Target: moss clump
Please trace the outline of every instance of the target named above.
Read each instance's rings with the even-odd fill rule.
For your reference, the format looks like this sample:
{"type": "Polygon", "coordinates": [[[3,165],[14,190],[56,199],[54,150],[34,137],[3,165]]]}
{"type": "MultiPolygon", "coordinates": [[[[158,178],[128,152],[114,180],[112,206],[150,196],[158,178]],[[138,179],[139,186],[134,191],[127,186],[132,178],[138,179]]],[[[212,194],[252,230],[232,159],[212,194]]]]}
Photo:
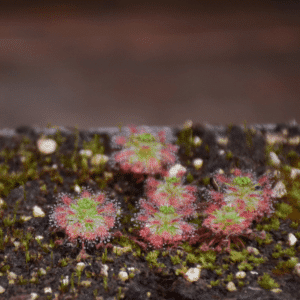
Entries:
{"type": "Polygon", "coordinates": [[[228,282],[233,281],[234,277],[235,276],[231,273],[229,274],[228,275],[228,276],[223,280],[228,282]]]}
{"type": "Polygon", "coordinates": [[[220,284],[220,280],[215,280],[217,281],[210,281],[210,285],[213,286],[218,286],[220,284]]]}
{"type": "Polygon", "coordinates": [[[173,265],[180,264],[181,260],[179,256],[177,255],[175,256],[170,256],[171,260],[173,264],[173,265]]]}
{"type": "Polygon", "coordinates": [[[280,261],[276,267],[272,271],[273,274],[279,275],[283,275],[283,274],[292,272],[293,269],[298,262],[298,258],[294,257],[293,257],[286,261],[280,261]]]}
{"type": "Polygon", "coordinates": [[[198,261],[195,255],[191,253],[188,253],[186,257],[186,262],[193,263],[197,263],[198,261]]]}
{"type": "Polygon", "coordinates": [[[270,223],[266,224],[262,225],[263,224],[258,224],[256,227],[256,229],[260,231],[263,230],[265,231],[278,230],[280,226],[280,222],[277,217],[276,219],[275,217],[274,219],[274,217],[267,221],[270,223]]]}
{"type": "Polygon", "coordinates": [[[292,222],[289,226],[294,229],[298,229],[299,223],[294,221],[295,222],[292,222]]]}
{"type": "Polygon", "coordinates": [[[289,216],[288,215],[292,213],[293,211],[293,210],[292,206],[288,205],[289,204],[282,202],[284,203],[278,203],[276,208],[276,212],[275,213],[278,218],[285,219],[289,216]]]}
{"type": "Polygon", "coordinates": [[[253,270],[253,266],[250,264],[246,262],[243,262],[239,264],[238,267],[239,271],[249,270],[249,271],[253,270]]]}
{"type": "Polygon", "coordinates": [[[275,282],[276,281],[272,278],[271,278],[269,274],[265,273],[264,272],[263,276],[260,276],[257,281],[260,286],[265,289],[269,290],[274,288],[278,288],[279,286],[279,284],[275,282]]]}
{"type": "Polygon", "coordinates": [[[230,259],[234,262],[241,262],[245,260],[247,255],[246,254],[247,250],[246,252],[245,249],[241,252],[232,250],[230,253],[230,259]]]}
{"type": "Polygon", "coordinates": [[[266,233],[266,238],[264,239],[260,239],[262,238],[256,237],[255,239],[261,247],[262,244],[268,244],[272,243],[273,239],[271,235],[272,234],[266,233]]]}

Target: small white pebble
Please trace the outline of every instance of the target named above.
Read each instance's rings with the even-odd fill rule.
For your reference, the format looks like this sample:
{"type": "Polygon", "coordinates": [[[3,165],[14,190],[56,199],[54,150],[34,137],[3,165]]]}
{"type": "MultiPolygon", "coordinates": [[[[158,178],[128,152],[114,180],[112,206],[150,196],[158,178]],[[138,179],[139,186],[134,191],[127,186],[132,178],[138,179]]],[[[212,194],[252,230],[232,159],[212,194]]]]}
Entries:
{"type": "Polygon", "coordinates": [[[244,271],[240,271],[236,273],[236,278],[238,279],[242,279],[246,277],[246,273],[244,271]]]}
{"type": "Polygon", "coordinates": [[[44,239],[44,237],[39,235],[40,236],[36,236],[35,238],[36,240],[40,240],[44,239]]]}
{"type": "Polygon", "coordinates": [[[196,136],[194,138],[194,145],[196,146],[200,146],[202,143],[202,139],[201,141],[200,137],[196,136]]]}
{"type": "Polygon", "coordinates": [[[190,268],[184,275],[184,277],[187,281],[192,282],[197,281],[200,277],[201,268],[198,264],[196,268],[190,268]]]}
{"type": "Polygon", "coordinates": [[[44,288],[44,293],[52,293],[52,291],[51,287],[48,287],[44,288]]]}
{"type": "Polygon", "coordinates": [[[80,189],[79,185],[75,185],[74,190],[78,193],[82,192],[81,191],[81,187],[80,189]]]}
{"type": "Polygon", "coordinates": [[[300,277],[300,263],[297,263],[294,268],[293,273],[300,277]]]}
{"type": "Polygon", "coordinates": [[[280,161],[278,157],[275,152],[270,152],[270,157],[271,161],[275,166],[279,166],[281,162],[280,161]]]}
{"type": "Polygon", "coordinates": [[[50,154],[54,152],[55,152],[57,145],[56,141],[52,139],[46,139],[42,138],[37,141],[38,148],[41,153],[46,154],[50,154]]]}
{"type": "Polygon", "coordinates": [[[91,162],[93,165],[97,165],[104,164],[109,160],[109,157],[105,155],[99,154],[97,154],[93,156],[91,160],[91,162]]]}
{"type": "Polygon", "coordinates": [[[33,216],[36,217],[44,217],[45,215],[45,214],[40,207],[36,206],[34,206],[33,211],[33,216]]]}
{"type": "Polygon", "coordinates": [[[231,281],[227,284],[227,290],[231,292],[236,291],[237,291],[235,284],[231,281]]]}
{"type": "Polygon", "coordinates": [[[183,124],[184,129],[188,129],[192,127],[193,125],[193,124],[192,120],[187,120],[186,122],[185,120],[184,126],[183,124]]]}
{"type": "Polygon", "coordinates": [[[298,176],[300,175],[300,169],[296,168],[291,168],[291,178],[294,179],[298,176]]]}
{"type": "Polygon", "coordinates": [[[89,157],[92,156],[92,151],[88,149],[86,150],[80,150],[79,153],[80,155],[89,157]]]}
{"type": "Polygon", "coordinates": [[[294,145],[295,146],[300,144],[300,136],[294,136],[296,137],[292,137],[288,139],[288,143],[291,145],[294,145]]]}
{"type": "Polygon", "coordinates": [[[270,291],[276,293],[281,293],[282,291],[282,290],[278,288],[273,288],[275,289],[271,289],[270,291]]]}
{"type": "Polygon", "coordinates": [[[199,158],[198,159],[194,159],[193,164],[196,170],[198,170],[202,167],[203,163],[203,160],[199,158]]]}
{"type": "Polygon", "coordinates": [[[68,285],[69,283],[69,276],[67,276],[62,280],[61,281],[63,285],[68,285]]]}
{"type": "Polygon", "coordinates": [[[76,269],[80,271],[84,271],[82,270],[85,268],[85,264],[82,262],[78,263],[77,264],[76,269]]]}
{"type": "Polygon", "coordinates": [[[183,172],[185,173],[187,171],[186,168],[185,168],[181,165],[179,164],[177,164],[172,167],[171,168],[169,171],[169,177],[176,177],[178,172],[183,172]]]}
{"type": "Polygon", "coordinates": [[[101,270],[101,274],[105,276],[108,276],[108,272],[107,272],[109,268],[106,264],[104,264],[101,270]]]}
{"type": "Polygon", "coordinates": [[[289,246],[291,246],[295,245],[296,241],[297,243],[297,238],[291,233],[289,233],[288,236],[288,242],[289,246]]]}
{"type": "Polygon", "coordinates": [[[35,300],[39,298],[37,297],[39,297],[37,293],[31,293],[30,296],[31,296],[30,300],[35,300]]]}
{"type": "Polygon", "coordinates": [[[226,137],[222,137],[220,136],[216,138],[217,143],[220,145],[226,146],[228,143],[228,138],[226,137]]]}
{"type": "Polygon", "coordinates": [[[123,282],[124,281],[128,280],[128,273],[124,271],[120,271],[118,277],[119,275],[119,280],[120,278],[123,282]]]}
{"type": "Polygon", "coordinates": [[[278,198],[281,198],[287,194],[286,188],[283,182],[281,181],[279,181],[275,186],[273,190],[274,192],[274,196],[278,198]]]}

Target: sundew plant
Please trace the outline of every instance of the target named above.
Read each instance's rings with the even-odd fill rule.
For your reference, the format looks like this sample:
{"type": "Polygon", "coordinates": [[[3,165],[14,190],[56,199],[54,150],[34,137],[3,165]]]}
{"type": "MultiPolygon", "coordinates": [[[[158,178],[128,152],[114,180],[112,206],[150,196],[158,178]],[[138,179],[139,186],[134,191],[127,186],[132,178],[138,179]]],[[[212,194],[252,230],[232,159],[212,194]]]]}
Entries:
{"type": "Polygon", "coordinates": [[[96,239],[100,239],[100,242],[105,242],[109,239],[111,235],[109,231],[114,227],[118,220],[117,214],[118,206],[114,201],[108,200],[105,194],[101,192],[94,194],[86,188],[77,199],[72,199],[72,197],[65,194],[61,194],[59,203],[54,206],[50,217],[50,221],[56,228],[64,230],[70,240],[74,242],[78,238],[85,241],[94,243],[96,239]]]}
{"type": "Polygon", "coordinates": [[[139,130],[135,127],[130,127],[130,136],[118,136],[114,138],[115,144],[122,147],[123,149],[115,153],[112,158],[112,163],[119,163],[121,170],[127,173],[155,175],[156,174],[163,174],[166,167],[175,163],[176,159],[176,153],[178,150],[178,146],[166,143],[165,131],[161,131],[156,135],[147,132],[143,129],[139,130]]]}
{"type": "MultiPolygon", "coordinates": [[[[202,224],[205,227],[198,231],[204,234],[198,236],[198,240],[210,241],[207,245],[206,241],[202,246],[202,249],[208,249],[212,244],[217,244],[216,250],[221,251],[221,246],[227,243],[227,251],[230,251],[230,242],[240,243],[244,247],[243,242],[237,236],[243,236],[254,237],[255,233],[249,228],[254,220],[260,221],[264,215],[270,216],[274,210],[272,206],[272,199],[274,196],[271,186],[269,177],[265,175],[257,179],[252,171],[243,172],[238,169],[234,169],[232,177],[228,177],[219,174],[215,176],[215,180],[220,186],[220,192],[210,191],[210,206],[206,209],[205,213],[207,217],[202,224]],[[205,232],[207,228],[210,232],[205,232]]],[[[264,238],[263,232],[260,237],[264,238]]]]}
{"type": "Polygon", "coordinates": [[[137,218],[138,222],[143,225],[143,226],[139,233],[143,238],[156,248],[161,248],[167,244],[177,244],[188,239],[194,235],[196,228],[194,224],[190,224],[185,221],[189,218],[198,216],[196,214],[194,202],[197,199],[195,195],[197,188],[189,185],[185,186],[181,184],[181,178],[174,176],[170,177],[166,176],[163,181],[156,180],[152,177],[148,178],[146,184],[146,190],[147,200],[143,199],[140,200],[141,211],[137,218]]]}

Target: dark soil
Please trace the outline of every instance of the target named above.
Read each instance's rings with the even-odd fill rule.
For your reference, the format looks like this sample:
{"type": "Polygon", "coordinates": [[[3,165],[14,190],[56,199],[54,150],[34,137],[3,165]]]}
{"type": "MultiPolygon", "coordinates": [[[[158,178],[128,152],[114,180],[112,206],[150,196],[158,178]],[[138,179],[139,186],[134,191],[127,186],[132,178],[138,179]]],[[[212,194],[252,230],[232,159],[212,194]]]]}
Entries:
{"type": "MultiPolygon", "coordinates": [[[[256,257],[267,258],[265,262],[253,267],[253,274],[245,268],[246,278],[239,280],[235,278],[239,263],[232,261],[227,252],[217,253],[212,267],[202,268],[200,279],[195,282],[188,282],[181,274],[177,275],[175,271],[184,267],[182,263],[186,261],[187,270],[201,263],[194,263],[185,258],[190,254],[199,254],[200,243],[195,244],[189,249],[182,244],[176,249],[166,248],[159,252],[157,263],[165,266],[150,264],[147,256],[153,249],[149,246],[144,250],[145,243],[137,234],[137,227],[129,221],[138,211],[138,200],[144,196],[143,182],[137,184],[132,174],[125,174],[109,163],[102,169],[94,170],[89,161],[86,169],[78,152],[83,149],[84,141],[89,142],[97,135],[105,153],[109,157],[114,151],[111,142],[112,134],[117,131],[106,129],[79,131],[73,128],[47,129],[42,130],[26,127],[20,127],[15,130],[0,132],[0,196],[6,204],[0,212],[1,217],[0,226],[2,230],[0,254],[0,285],[5,291],[0,295],[0,299],[31,299],[30,294],[35,293],[39,295],[39,299],[176,299],[220,299],[243,300],[299,299],[300,277],[287,268],[279,272],[272,272],[280,261],[286,262],[291,256],[300,257],[300,241],[290,248],[287,242],[289,233],[297,234],[299,227],[297,222],[292,228],[290,223],[299,221],[299,207],[295,199],[288,195],[276,200],[275,207],[282,202],[290,204],[294,210],[285,218],[275,217],[280,223],[279,228],[265,228],[271,239],[270,243],[261,243],[256,239],[241,238],[245,245],[257,248],[261,254],[256,257]],[[79,279],[76,271],[77,257],[82,247],[79,239],[76,245],[69,242],[65,233],[51,227],[49,223],[49,215],[59,193],[69,193],[75,196],[74,185],[90,187],[95,192],[104,190],[121,204],[122,212],[119,224],[112,230],[113,238],[105,245],[87,245],[88,258],[80,260],[87,264],[79,279]],[[42,132],[56,140],[59,148],[53,154],[45,155],[38,151],[36,143],[42,132]],[[276,293],[262,287],[257,280],[266,272],[280,285],[281,293],[276,293]],[[126,242],[125,236],[130,238],[133,251],[120,255],[113,253],[113,246],[124,247],[126,242]],[[284,254],[277,258],[273,258],[274,246],[282,242],[282,250],[292,248],[295,252],[291,255],[284,254]],[[233,292],[228,291],[226,277],[231,274],[235,275],[232,280],[238,290],[233,292]],[[118,274],[122,270],[135,274],[124,282],[119,279],[118,274]],[[70,282],[73,273],[74,288],[71,283],[65,288],[61,288],[61,278],[68,276],[70,282]],[[33,217],[33,206],[38,206],[45,213],[45,217],[33,217]],[[176,256],[178,248],[183,252],[180,263],[174,264],[169,256],[176,256]],[[47,274],[37,276],[39,281],[31,282],[34,274],[43,268],[47,274]],[[9,285],[8,272],[14,272],[18,276],[13,283],[9,285]],[[33,238],[28,240],[28,250],[22,243],[27,233],[31,233],[33,238]],[[228,267],[220,276],[214,271],[225,263],[228,267]],[[109,267],[107,281],[101,271],[104,263],[109,267]],[[27,163],[22,163],[21,155],[29,156],[27,163]],[[21,221],[21,216],[31,216],[31,220],[21,221]],[[43,235],[40,246],[34,238],[43,235]],[[210,286],[211,282],[220,279],[218,286],[210,286]],[[53,292],[48,294],[43,290],[49,286],[53,292]],[[90,281],[89,287],[77,282],[90,281]],[[112,179],[105,176],[109,171],[113,174],[112,179]],[[67,266],[62,265],[62,259],[67,259],[67,266]],[[13,243],[17,241],[21,242],[18,248],[13,243]],[[133,273],[127,269],[132,267],[136,269],[133,273]],[[16,221],[8,225],[7,219],[16,221]],[[239,281],[244,282],[244,286],[239,286],[239,281]],[[104,255],[107,250],[107,261],[104,255]],[[55,164],[57,168],[51,168],[55,164]]],[[[299,178],[292,182],[287,174],[288,166],[299,167],[300,145],[278,144],[269,149],[266,142],[266,133],[281,133],[286,129],[288,138],[300,135],[300,125],[290,123],[265,126],[253,126],[245,130],[242,126],[215,127],[194,125],[191,132],[176,128],[169,128],[168,140],[173,143],[179,142],[178,162],[188,169],[185,183],[198,186],[198,196],[197,203],[200,213],[205,204],[205,188],[216,188],[211,176],[218,169],[223,169],[227,175],[232,168],[251,169],[259,176],[267,172],[274,172],[277,168],[281,173],[288,192],[299,178]],[[269,163],[267,155],[270,150],[276,152],[283,165],[276,168],[269,163]],[[190,134],[202,138],[201,146],[192,146],[187,142],[190,134]],[[203,158],[203,167],[198,171],[191,165],[194,158],[203,158]],[[215,139],[220,136],[228,137],[228,145],[221,145],[215,139]],[[218,153],[223,149],[225,154],[218,153]]],[[[271,219],[264,218],[260,224],[266,225],[271,223],[271,219]]],[[[241,251],[238,247],[232,244],[232,250],[241,251]]],[[[254,222],[251,228],[255,229],[258,224],[254,222]]]]}

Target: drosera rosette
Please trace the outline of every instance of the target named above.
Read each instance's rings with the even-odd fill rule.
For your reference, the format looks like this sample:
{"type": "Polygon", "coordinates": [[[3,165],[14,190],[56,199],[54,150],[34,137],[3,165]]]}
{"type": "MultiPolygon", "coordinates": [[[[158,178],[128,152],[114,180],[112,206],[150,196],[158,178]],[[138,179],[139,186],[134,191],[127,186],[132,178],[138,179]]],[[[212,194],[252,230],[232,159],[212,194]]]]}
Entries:
{"type": "Polygon", "coordinates": [[[116,226],[119,222],[119,204],[114,200],[109,200],[105,192],[94,193],[90,188],[84,188],[80,196],[73,199],[70,195],[63,193],[58,196],[59,202],[52,208],[52,212],[49,218],[50,223],[56,228],[65,230],[68,237],[71,242],[75,242],[78,237],[82,244],[82,248],[81,255],[84,255],[84,242],[95,244],[99,241],[105,243],[110,240],[111,235],[110,230],[116,226]]]}
{"type": "Polygon", "coordinates": [[[252,222],[252,218],[248,218],[248,214],[243,209],[243,205],[237,202],[237,205],[226,205],[220,206],[212,204],[207,208],[205,212],[208,216],[202,224],[203,228],[198,231],[198,241],[202,240],[209,241],[208,245],[206,242],[202,245],[202,249],[211,249],[210,247],[215,244],[218,244],[214,249],[220,252],[224,244],[227,244],[227,251],[231,252],[230,251],[230,243],[233,242],[237,244],[244,246],[243,242],[238,237],[242,235],[250,237],[253,232],[249,228],[252,222]],[[206,232],[208,228],[209,232],[206,232]]]}
{"type": "Polygon", "coordinates": [[[190,224],[186,222],[189,218],[197,217],[195,201],[196,201],[196,196],[197,188],[190,185],[182,185],[182,177],[185,172],[178,172],[176,176],[173,176],[165,172],[164,180],[156,180],[152,177],[149,177],[146,182],[146,192],[147,200],[141,198],[139,206],[142,208],[136,220],[143,225],[143,227],[138,234],[150,243],[150,244],[156,248],[161,248],[167,244],[178,244],[188,239],[194,235],[196,228],[194,224],[190,224]]]}
{"type": "Polygon", "coordinates": [[[264,216],[270,217],[275,210],[273,206],[275,194],[271,187],[271,174],[266,174],[258,178],[256,176],[251,170],[242,171],[242,170],[235,168],[231,177],[227,177],[222,174],[218,174],[215,176],[215,180],[224,192],[211,192],[211,196],[212,202],[216,203],[229,205],[238,202],[245,205],[244,210],[251,214],[251,218],[259,222],[264,216]]]}
{"type": "Polygon", "coordinates": [[[144,179],[143,175],[151,175],[160,174],[170,165],[174,164],[177,158],[176,155],[179,147],[175,145],[166,142],[166,133],[162,130],[156,134],[148,132],[143,128],[139,130],[134,126],[129,126],[130,134],[126,136],[117,136],[113,138],[113,141],[116,146],[124,149],[116,152],[112,157],[112,162],[120,164],[120,169],[127,173],[134,173],[141,181],[144,179]]]}
{"type": "Polygon", "coordinates": [[[182,185],[182,179],[183,173],[179,173],[175,176],[172,176],[172,174],[168,174],[164,176],[163,180],[157,180],[152,177],[150,177],[146,180],[145,189],[148,201],[155,204],[159,207],[169,205],[174,207],[178,213],[182,214],[186,217],[190,216],[195,217],[197,216],[196,212],[196,208],[198,208],[194,204],[196,200],[197,187],[190,185],[182,185]]]}
{"type": "Polygon", "coordinates": [[[178,244],[188,239],[193,236],[196,229],[195,224],[190,224],[183,220],[186,217],[190,215],[188,212],[185,215],[183,210],[179,211],[173,206],[169,205],[165,205],[159,206],[150,202],[149,202],[144,199],[140,199],[140,205],[142,208],[140,213],[136,219],[140,224],[143,224],[143,228],[139,231],[139,235],[157,249],[162,248],[167,244],[178,244]]]}
{"type": "Polygon", "coordinates": [[[221,246],[227,242],[227,251],[230,251],[230,245],[231,241],[244,246],[243,242],[237,236],[246,236],[251,239],[256,236],[264,238],[266,234],[254,232],[250,227],[254,220],[259,221],[266,213],[269,217],[275,209],[272,206],[272,199],[273,193],[271,186],[269,175],[264,175],[257,180],[253,172],[249,171],[242,171],[236,168],[230,178],[218,173],[215,177],[216,182],[220,185],[220,191],[210,191],[210,205],[204,212],[207,217],[202,224],[204,226],[199,231],[198,241],[205,239],[206,241],[210,240],[209,244],[205,243],[202,245],[202,249],[209,249],[210,246],[217,243],[218,245],[215,249],[221,252],[221,246]]]}

